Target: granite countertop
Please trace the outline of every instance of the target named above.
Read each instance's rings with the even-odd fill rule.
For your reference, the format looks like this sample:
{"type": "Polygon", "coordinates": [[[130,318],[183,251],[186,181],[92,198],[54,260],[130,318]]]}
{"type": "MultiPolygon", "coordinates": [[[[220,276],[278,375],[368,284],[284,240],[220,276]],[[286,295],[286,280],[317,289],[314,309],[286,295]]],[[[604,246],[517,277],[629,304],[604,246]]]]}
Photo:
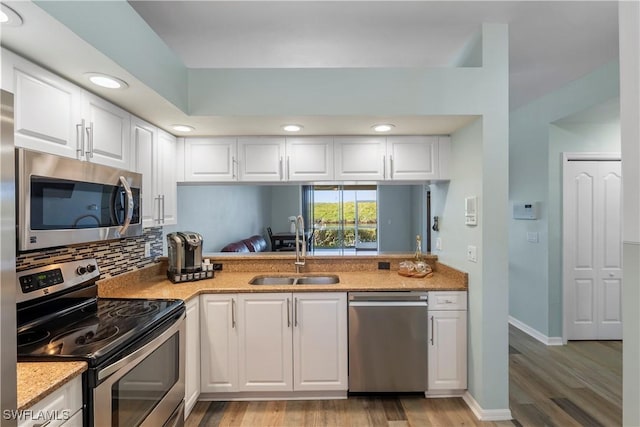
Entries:
{"type": "Polygon", "coordinates": [[[80,375],[87,370],[87,364],[84,362],[77,361],[73,362],[39,362],[17,363],[17,410],[25,410],[32,406],[74,378],[80,375]]]}
{"type": "MultiPolygon", "coordinates": [[[[340,283],[329,285],[250,285],[249,281],[254,277],[260,275],[297,276],[293,273],[256,271],[252,272],[216,272],[214,279],[207,279],[191,282],[175,284],[168,280],[165,275],[159,274],[140,280],[112,280],[99,285],[99,293],[100,297],[125,298],[166,298],[187,300],[201,294],[212,293],[276,292],[330,292],[371,291],[415,290],[430,291],[434,290],[445,291],[467,291],[467,281],[436,271],[431,278],[411,278],[398,275],[396,271],[382,271],[335,272],[327,273],[339,275],[340,283]]],[[[312,273],[302,273],[299,275],[317,275],[322,273],[314,272],[312,273]]]]}

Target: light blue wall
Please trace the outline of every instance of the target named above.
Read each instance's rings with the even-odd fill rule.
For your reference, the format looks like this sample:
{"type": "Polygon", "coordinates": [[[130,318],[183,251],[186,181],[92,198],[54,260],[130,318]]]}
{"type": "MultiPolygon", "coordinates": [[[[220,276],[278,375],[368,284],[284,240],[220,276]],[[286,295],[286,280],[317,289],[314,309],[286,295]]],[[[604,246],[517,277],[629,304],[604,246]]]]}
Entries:
{"type": "Polygon", "coordinates": [[[383,252],[403,252],[412,251],[415,247],[415,240],[416,230],[419,229],[418,219],[419,213],[414,210],[417,208],[415,198],[415,186],[411,185],[383,185],[378,187],[378,202],[379,250],[383,252]]]}
{"type": "Polygon", "coordinates": [[[561,266],[560,151],[611,151],[616,145],[610,124],[595,126],[566,119],[585,110],[605,103],[618,96],[619,68],[617,63],[608,64],[552,93],[538,99],[512,112],[510,118],[509,165],[509,201],[534,201],[539,203],[539,219],[533,221],[513,220],[509,214],[509,315],[549,337],[559,337],[562,332],[561,266]],[[539,243],[529,243],[526,239],[526,232],[539,232],[539,243]]]}
{"type": "Polygon", "coordinates": [[[271,192],[272,192],[271,215],[271,229],[275,232],[289,231],[290,224],[287,217],[301,215],[301,189],[300,185],[284,185],[282,186],[273,186],[271,192]]]}
{"type": "Polygon", "coordinates": [[[266,226],[271,224],[271,186],[178,185],[178,224],[173,227],[165,227],[166,231],[193,231],[201,233],[203,237],[203,252],[217,252],[227,244],[250,236],[255,234],[264,235],[266,226]]]}

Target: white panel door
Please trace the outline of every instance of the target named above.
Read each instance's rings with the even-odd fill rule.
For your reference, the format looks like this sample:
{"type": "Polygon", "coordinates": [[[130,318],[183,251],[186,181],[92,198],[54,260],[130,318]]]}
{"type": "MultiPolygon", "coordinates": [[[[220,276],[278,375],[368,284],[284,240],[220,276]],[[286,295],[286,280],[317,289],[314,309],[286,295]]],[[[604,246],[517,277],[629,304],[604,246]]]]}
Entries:
{"type": "Polygon", "coordinates": [[[130,139],[130,113],[88,92],[83,92],[83,114],[86,124],[86,129],[87,146],[85,150],[85,159],[93,162],[124,169],[129,169],[130,139]]]}
{"type": "Polygon", "coordinates": [[[224,182],[237,180],[237,160],[236,156],[237,146],[235,137],[222,137],[218,138],[185,138],[185,181],[190,182],[224,182]]]}
{"type": "Polygon", "coordinates": [[[566,321],[567,329],[566,338],[570,340],[622,339],[622,331],[621,216],[621,189],[622,181],[619,161],[570,161],[565,163],[563,174],[563,195],[564,274],[566,321]]]}
{"type": "Polygon", "coordinates": [[[156,192],[160,198],[157,202],[159,206],[159,213],[162,225],[173,225],[177,224],[177,160],[178,141],[173,135],[158,129],[158,150],[157,148],[158,159],[157,163],[158,167],[156,180],[157,188],[156,192]]]}
{"type": "Polygon", "coordinates": [[[286,180],[291,181],[311,181],[332,180],[334,172],[333,161],[334,161],[333,146],[333,137],[286,137],[286,180]]]}
{"type": "Polygon", "coordinates": [[[157,129],[150,124],[136,117],[132,117],[131,135],[132,147],[132,167],[134,171],[142,174],[142,201],[141,203],[143,227],[150,227],[159,225],[159,216],[156,190],[157,156],[158,136],[157,129]]]}
{"type": "Polygon", "coordinates": [[[240,339],[239,352],[239,385],[240,391],[292,391],[292,329],[291,293],[263,293],[259,294],[239,294],[238,326],[240,339]]]}
{"type": "Polygon", "coordinates": [[[467,311],[429,311],[428,316],[429,320],[428,373],[428,391],[449,390],[461,390],[467,388],[467,366],[466,362],[467,324],[467,311]]]}
{"type": "Polygon", "coordinates": [[[293,347],[294,365],[294,391],[343,390],[348,390],[348,363],[347,304],[346,293],[294,293],[294,317],[293,347]]]}
{"type": "Polygon", "coordinates": [[[243,137],[238,139],[238,163],[239,179],[242,181],[256,181],[279,182],[285,179],[284,169],[285,141],[284,137],[243,137]]]}
{"type": "Polygon", "coordinates": [[[395,180],[422,180],[435,179],[439,178],[438,147],[438,137],[428,136],[396,136],[387,138],[387,154],[389,158],[389,174],[388,178],[395,180]]]}
{"type": "Polygon", "coordinates": [[[200,327],[200,321],[199,298],[195,297],[186,302],[186,314],[185,361],[185,418],[188,416],[198,399],[200,392],[200,336],[201,332],[200,327]]]}
{"type": "Polygon", "coordinates": [[[383,137],[342,137],[334,139],[335,175],[335,180],[384,180],[386,173],[386,139],[383,137]]]}
{"type": "Polygon", "coordinates": [[[201,329],[201,380],[200,384],[201,392],[233,392],[238,391],[238,329],[236,305],[237,298],[235,294],[205,294],[200,297],[201,329]]]}
{"type": "Polygon", "coordinates": [[[81,89],[65,80],[3,49],[2,53],[3,71],[3,85],[12,86],[14,95],[15,141],[16,146],[72,158],[81,158],[79,152],[82,133],[81,124],[81,117],[82,93],[81,89]],[[5,84],[4,80],[12,76],[12,81],[5,84]],[[10,67],[4,66],[4,62],[10,63],[10,67]]]}

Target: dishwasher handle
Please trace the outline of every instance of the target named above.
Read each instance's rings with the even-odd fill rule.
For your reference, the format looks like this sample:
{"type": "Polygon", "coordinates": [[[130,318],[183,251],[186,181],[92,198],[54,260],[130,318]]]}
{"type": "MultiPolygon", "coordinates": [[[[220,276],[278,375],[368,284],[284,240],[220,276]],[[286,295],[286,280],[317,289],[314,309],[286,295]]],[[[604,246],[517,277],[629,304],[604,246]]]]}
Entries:
{"type": "Polygon", "coordinates": [[[428,307],[427,301],[350,301],[348,305],[351,307],[428,307]]]}
{"type": "Polygon", "coordinates": [[[420,302],[426,304],[428,299],[428,293],[420,291],[389,291],[387,292],[350,292],[348,297],[350,305],[356,302],[380,302],[384,303],[391,302],[420,302]]]}

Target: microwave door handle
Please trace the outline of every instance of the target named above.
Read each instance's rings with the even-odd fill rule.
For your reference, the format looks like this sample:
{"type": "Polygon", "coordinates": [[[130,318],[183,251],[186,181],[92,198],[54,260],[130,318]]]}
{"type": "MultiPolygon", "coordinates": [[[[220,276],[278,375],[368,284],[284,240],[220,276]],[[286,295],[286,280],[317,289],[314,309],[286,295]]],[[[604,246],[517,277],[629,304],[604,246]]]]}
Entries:
{"type": "Polygon", "coordinates": [[[120,235],[124,234],[128,228],[133,217],[134,203],[132,192],[130,186],[124,176],[120,176],[120,182],[125,192],[127,198],[126,209],[126,216],[122,226],[119,231],[120,235]]]}

